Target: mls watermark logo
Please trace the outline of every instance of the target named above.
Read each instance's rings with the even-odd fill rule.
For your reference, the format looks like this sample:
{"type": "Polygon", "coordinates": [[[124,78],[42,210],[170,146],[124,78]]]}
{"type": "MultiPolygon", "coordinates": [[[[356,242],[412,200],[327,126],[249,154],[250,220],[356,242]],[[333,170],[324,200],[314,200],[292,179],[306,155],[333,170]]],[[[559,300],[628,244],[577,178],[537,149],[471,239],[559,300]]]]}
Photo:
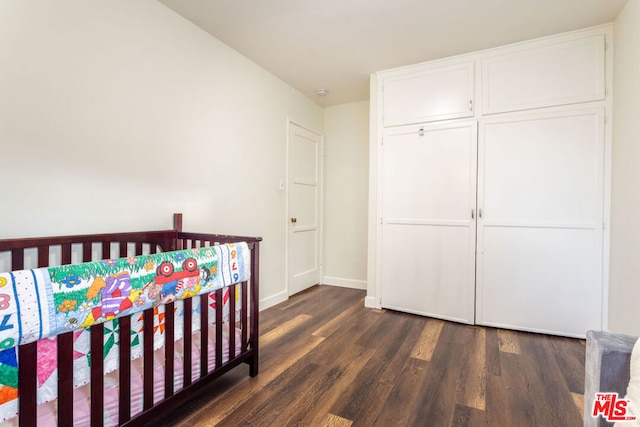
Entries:
{"type": "Polygon", "coordinates": [[[618,393],[596,393],[596,397],[593,404],[592,415],[594,418],[602,415],[604,419],[610,422],[621,421],[634,421],[638,418],[628,412],[629,399],[618,399],[618,393]]]}

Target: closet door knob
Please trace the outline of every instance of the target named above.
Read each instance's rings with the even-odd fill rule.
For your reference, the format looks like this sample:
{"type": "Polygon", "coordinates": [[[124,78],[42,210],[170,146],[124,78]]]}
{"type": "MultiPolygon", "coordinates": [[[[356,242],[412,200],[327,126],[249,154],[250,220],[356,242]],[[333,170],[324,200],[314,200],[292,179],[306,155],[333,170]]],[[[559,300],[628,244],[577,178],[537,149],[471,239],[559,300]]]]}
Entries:
{"type": "Polygon", "coordinates": [[[297,222],[297,218],[293,217],[290,219],[291,223],[295,223],[297,222]]]}

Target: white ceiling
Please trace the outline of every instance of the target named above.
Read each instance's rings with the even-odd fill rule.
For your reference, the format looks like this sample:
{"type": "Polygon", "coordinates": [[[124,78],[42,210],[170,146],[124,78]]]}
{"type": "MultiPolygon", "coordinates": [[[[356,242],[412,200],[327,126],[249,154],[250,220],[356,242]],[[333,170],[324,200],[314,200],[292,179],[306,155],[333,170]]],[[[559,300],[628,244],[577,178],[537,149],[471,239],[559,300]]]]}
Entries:
{"type": "Polygon", "coordinates": [[[627,0],[247,0],[158,0],[164,4],[319,103],[326,106],[364,100],[369,98],[369,76],[372,72],[497,46],[613,21],[627,0]],[[315,92],[320,88],[329,89],[329,95],[320,98],[315,92]]]}

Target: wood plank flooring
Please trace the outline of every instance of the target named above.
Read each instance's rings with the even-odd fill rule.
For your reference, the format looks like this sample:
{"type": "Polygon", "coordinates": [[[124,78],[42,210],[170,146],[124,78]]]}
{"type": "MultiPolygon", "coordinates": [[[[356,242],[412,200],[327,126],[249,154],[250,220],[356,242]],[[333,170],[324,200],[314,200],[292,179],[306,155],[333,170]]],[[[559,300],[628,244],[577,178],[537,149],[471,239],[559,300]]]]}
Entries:
{"type": "Polygon", "coordinates": [[[437,426],[582,426],[585,342],[581,340],[465,325],[385,310],[364,309],[365,291],[326,286],[317,286],[261,313],[260,374],[254,378],[248,377],[248,367],[243,366],[222,377],[190,403],[162,421],[162,425],[183,426],[437,426]]]}

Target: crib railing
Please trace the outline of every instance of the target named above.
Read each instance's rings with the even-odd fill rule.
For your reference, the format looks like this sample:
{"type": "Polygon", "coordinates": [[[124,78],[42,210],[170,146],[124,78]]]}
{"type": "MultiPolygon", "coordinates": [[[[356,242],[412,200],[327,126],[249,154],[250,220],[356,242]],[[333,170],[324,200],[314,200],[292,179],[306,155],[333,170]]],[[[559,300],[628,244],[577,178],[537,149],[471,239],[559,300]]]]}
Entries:
{"type": "MultiPolygon", "coordinates": [[[[25,269],[25,251],[37,251],[37,267],[50,267],[51,250],[59,251],[59,265],[71,264],[73,256],[78,257],[78,250],[82,253],[80,263],[104,258],[135,256],[164,251],[193,248],[245,241],[251,251],[251,280],[231,286],[231,295],[241,295],[238,322],[236,318],[236,298],[229,298],[229,323],[228,358],[223,364],[223,289],[215,290],[215,296],[220,308],[215,310],[215,365],[209,373],[208,324],[208,310],[202,309],[200,315],[200,377],[192,382],[194,363],[192,359],[192,315],[193,299],[184,299],[184,367],[183,388],[178,392],[173,389],[175,334],[174,302],[165,306],[165,380],[164,400],[154,406],[153,356],[154,316],[152,308],[143,312],[143,412],[131,417],[131,350],[128,344],[131,328],[131,316],[119,317],[120,338],[119,355],[119,425],[135,425],[151,421],[157,413],[179,404],[208,383],[239,364],[247,362],[250,366],[250,376],[258,374],[258,332],[259,238],[182,232],[182,215],[177,213],[174,217],[175,230],[0,240],[0,252],[9,252],[11,270],[25,269]],[[236,352],[235,328],[242,330],[240,351],[236,352]],[[96,252],[100,252],[101,258],[96,258],[96,252]]],[[[37,421],[37,342],[18,346],[19,426],[35,426],[37,421]]],[[[73,426],[73,333],[69,332],[57,336],[58,374],[58,426],[73,426]]],[[[102,355],[104,350],[104,324],[96,324],[90,328],[91,344],[91,426],[102,426],[104,413],[104,367],[102,355]]],[[[199,295],[201,307],[208,307],[209,294],[199,295]]]]}

